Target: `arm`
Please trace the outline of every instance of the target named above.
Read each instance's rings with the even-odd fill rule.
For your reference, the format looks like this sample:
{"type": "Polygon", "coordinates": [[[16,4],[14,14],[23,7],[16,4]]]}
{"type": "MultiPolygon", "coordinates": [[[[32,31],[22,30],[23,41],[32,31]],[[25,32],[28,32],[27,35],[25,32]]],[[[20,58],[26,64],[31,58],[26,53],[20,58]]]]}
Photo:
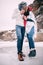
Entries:
{"type": "Polygon", "coordinates": [[[35,24],[34,25],[34,31],[35,31],[34,35],[35,39],[37,35],[37,22],[34,14],[33,13],[33,12],[30,13],[32,20],[33,20],[35,24]]]}
{"type": "Polygon", "coordinates": [[[35,31],[34,35],[36,38],[37,33],[37,22],[34,15],[32,11],[30,11],[29,14],[28,18],[33,20],[34,22],[34,33],[35,31]]]}
{"type": "Polygon", "coordinates": [[[27,21],[27,18],[24,14],[23,19],[27,21]]]}

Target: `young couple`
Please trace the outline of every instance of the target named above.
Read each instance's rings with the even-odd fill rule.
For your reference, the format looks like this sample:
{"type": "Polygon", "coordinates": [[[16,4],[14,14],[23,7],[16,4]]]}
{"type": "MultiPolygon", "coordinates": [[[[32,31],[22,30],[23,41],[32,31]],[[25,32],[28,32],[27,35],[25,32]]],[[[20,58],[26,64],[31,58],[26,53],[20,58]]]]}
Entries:
{"type": "Polygon", "coordinates": [[[22,51],[23,43],[25,32],[26,31],[27,36],[30,50],[30,53],[27,55],[30,57],[35,57],[36,55],[36,51],[33,38],[34,34],[36,34],[35,30],[37,30],[36,27],[36,21],[34,15],[32,11],[32,8],[26,5],[28,4],[26,2],[22,2],[18,5],[18,9],[15,9],[15,11],[13,15],[13,18],[17,19],[16,20],[16,27],[17,41],[17,47],[18,57],[19,61],[24,61],[24,58],[22,57],[26,57],[25,56],[22,51]]]}

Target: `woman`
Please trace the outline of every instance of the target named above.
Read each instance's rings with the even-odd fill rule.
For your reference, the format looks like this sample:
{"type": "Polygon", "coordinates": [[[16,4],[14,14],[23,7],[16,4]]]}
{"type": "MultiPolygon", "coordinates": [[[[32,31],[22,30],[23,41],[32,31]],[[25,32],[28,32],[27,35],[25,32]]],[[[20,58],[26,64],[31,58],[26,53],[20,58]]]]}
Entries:
{"type": "Polygon", "coordinates": [[[22,52],[23,41],[25,32],[25,27],[23,17],[25,12],[24,7],[28,5],[27,4],[26,2],[21,2],[19,5],[18,9],[16,9],[13,15],[13,18],[16,19],[16,28],[17,40],[17,48],[18,58],[20,61],[24,61],[23,56],[25,56],[22,52]]]}

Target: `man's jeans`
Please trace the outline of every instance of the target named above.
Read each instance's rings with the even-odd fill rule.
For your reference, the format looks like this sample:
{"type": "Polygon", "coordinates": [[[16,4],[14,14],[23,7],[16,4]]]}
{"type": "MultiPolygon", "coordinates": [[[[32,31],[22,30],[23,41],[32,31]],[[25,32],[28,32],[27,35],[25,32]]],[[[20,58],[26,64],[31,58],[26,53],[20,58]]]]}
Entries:
{"type": "Polygon", "coordinates": [[[23,41],[25,33],[25,27],[19,26],[17,24],[16,28],[17,38],[17,47],[18,53],[22,53],[22,51],[23,41]]]}
{"type": "MultiPolygon", "coordinates": [[[[22,49],[24,36],[25,34],[25,27],[19,26],[17,24],[16,28],[17,38],[17,49],[18,53],[22,53],[22,49]]],[[[34,31],[34,27],[32,27],[32,28],[28,34],[27,33],[28,42],[29,40],[29,45],[30,49],[35,47],[34,44],[33,37],[34,31]]]]}

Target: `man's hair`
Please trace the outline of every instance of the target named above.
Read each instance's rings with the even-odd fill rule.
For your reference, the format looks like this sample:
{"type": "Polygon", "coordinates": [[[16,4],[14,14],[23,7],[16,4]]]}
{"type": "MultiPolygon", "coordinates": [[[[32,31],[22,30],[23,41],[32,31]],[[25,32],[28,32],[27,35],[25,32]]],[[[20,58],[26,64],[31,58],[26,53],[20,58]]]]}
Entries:
{"type": "Polygon", "coordinates": [[[18,7],[20,11],[26,6],[27,6],[27,3],[25,2],[21,2],[18,6],[18,7]]]}

